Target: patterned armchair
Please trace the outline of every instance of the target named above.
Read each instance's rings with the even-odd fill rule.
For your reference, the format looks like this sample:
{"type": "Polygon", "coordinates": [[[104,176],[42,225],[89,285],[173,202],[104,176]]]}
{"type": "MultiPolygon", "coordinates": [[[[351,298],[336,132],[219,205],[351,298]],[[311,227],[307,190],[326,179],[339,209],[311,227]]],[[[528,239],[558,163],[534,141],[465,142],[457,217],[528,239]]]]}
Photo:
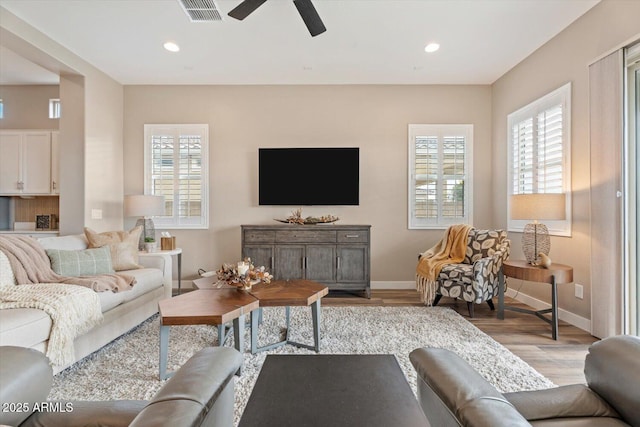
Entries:
{"type": "Polygon", "coordinates": [[[442,296],[463,299],[467,304],[470,317],[474,317],[474,303],[479,304],[486,301],[491,309],[495,310],[492,298],[499,292],[499,275],[504,261],[508,259],[510,252],[510,241],[505,230],[482,230],[470,229],[468,237],[466,254],[462,263],[445,265],[438,276],[436,294],[433,305],[437,305],[442,296]]]}

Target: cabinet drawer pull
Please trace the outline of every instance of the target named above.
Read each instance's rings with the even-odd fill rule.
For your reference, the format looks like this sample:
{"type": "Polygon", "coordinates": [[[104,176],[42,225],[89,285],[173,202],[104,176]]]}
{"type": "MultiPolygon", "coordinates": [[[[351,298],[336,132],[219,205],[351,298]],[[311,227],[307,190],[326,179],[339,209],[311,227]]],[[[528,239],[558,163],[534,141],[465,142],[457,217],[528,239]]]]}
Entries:
{"type": "Polygon", "coordinates": [[[274,258],[272,255],[270,258],[270,271],[271,269],[270,273],[273,274],[274,262],[274,258]]]}
{"type": "Polygon", "coordinates": [[[340,269],[340,256],[337,256],[337,267],[335,268],[340,269]]]}
{"type": "Polygon", "coordinates": [[[348,234],[344,236],[347,238],[357,238],[360,236],[357,234],[348,234]]]}

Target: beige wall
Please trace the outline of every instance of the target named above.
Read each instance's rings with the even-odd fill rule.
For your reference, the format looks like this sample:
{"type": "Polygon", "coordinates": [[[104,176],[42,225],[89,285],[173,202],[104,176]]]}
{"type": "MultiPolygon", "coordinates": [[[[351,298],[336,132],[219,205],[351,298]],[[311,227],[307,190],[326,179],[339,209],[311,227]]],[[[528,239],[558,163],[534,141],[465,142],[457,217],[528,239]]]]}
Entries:
{"type": "MultiPolygon", "coordinates": [[[[98,230],[122,228],[122,194],[143,192],[143,124],[148,123],[208,123],[210,127],[210,230],[174,231],[184,252],[184,277],[194,277],[197,268],[215,268],[222,262],[237,259],[240,251],[239,225],[245,223],[273,223],[272,218],[287,216],[292,208],[257,206],[257,148],[271,146],[359,146],[361,150],[361,204],[357,207],[305,208],[307,214],[331,213],[342,217],[341,223],[372,224],[372,280],[377,281],[412,281],[417,253],[434,243],[443,232],[407,230],[407,123],[474,123],[474,224],[478,227],[506,227],[506,118],[508,114],[567,82],[572,81],[572,145],[573,225],[572,237],[553,237],[551,255],[554,261],[575,266],[575,281],[585,286],[584,301],[573,298],[573,286],[560,287],[560,308],[590,319],[589,213],[588,64],[640,34],[640,1],[605,0],[490,86],[130,86],[125,88],[4,10],[0,30],[4,43],[13,42],[12,49],[50,69],[52,63],[62,69],[84,76],[85,116],[83,150],[67,150],[68,164],[78,166],[78,175],[66,190],[83,214],[84,224],[74,224],[74,231],[86,224],[98,230]],[[90,220],[90,209],[102,209],[105,220],[90,220]],[[24,47],[12,39],[19,36],[24,47]]],[[[524,283],[520,292],[548,302],[548,287],[524,283]]],[[[519,233],[511,233],[514,258],[522,258],[519,233]]],[[[126,219],[124,226],[133,226],[134,219],[126,219]]],[[[511,282],[512,290],[522,284],[511,282]]]]}
{"type": "Polygon", "coordinates": [[[60,126],[61,168],[61,232],[65,234],[81,232],[85,225],[100,231],[122,228],[123,175],[122,142],[123,110],[123,87],[105,74],[3,8],[0,24],[0,35],[2,44],[32,62],[63,76],[65,81],[61,81],[61,98],[63,113],[60,126]],[[102,210],[103,219],[95,220],[90,217],[92,209],[102,210]],[[65,106],[66,94],[73,94],[70,100],[71,108],[65,106]],[[65,218],[65,211],[74,213],[65,218]],[[78,114],[69,114],[73,110],[78,114]]]}
{"type": "Polygon", "coordinates": [[[2,99],[4,108],[4,116],[0,123],[0,129],[58,129],[59,125],[59,119],[49,119],[49,100],[55,98],[59,98],[59,85],[6,85],[0,87],[0,99],[2,99]]]}
{"type": "MultiPolygon", "coordinates": [[[[176,230],[177,244],[184,249],[183,264],[184,277],[193,277],[198,268],[212,269],[240,257],[240,224],[275,224],[273,218],[284,218],[296,207],[270,207],[257,205],[257,152],[259,147],[360,146],[360,205],[356,207],[306,207],[304,213],[310,215],[334,214],[340,217],[343,224],[372,224],[371,259],[373,281],[413,281],[417,254],[435,243],[444,231],[407,230],[407,125],[411,123],[470,123],[474,125],[474,190],[475,226],[488,227],[493,221],[491,178],[491,95],[489,86],[350,86],[125,86],[124,164],[125,194],[143,193],[143,125],[157,123],[207,123],[210,131],[210,229],[196,231],[176,230]]],[[[136,220],[127,218],[125,226],[132,226],[136,220]]],[[[327,164],[327,173],[331,173],[331,166],[327,164]]]]}
{"type": "MultiPolygon", "coordinates": [[[[591,315],[590,304],[591,287],[590,268],[590,246],[589,187],[590,177],[589,120],[588,65],[606,53],[635,37],[640,37],[640,1],[604,0],[602,2],[495,82],[492,87],[493,150],[495,157],[495,171],[493,177],[493,197],[495,204],[494,222],[500,226],[507,223],[506,201],[507,177],[505,170],[507,163],[507,115],[567,82],[572,81],[572,147],[571,151],[573,212],[572,237],[552,237],[551,259],[556,262],[574,266],[574,281],[584,285],[584,300],[575,298],[573,285],[559,286],[559,304],[561,308],[588,319],[591,315]]],[[[520,292],[550,303],[549,286],[527,283],[512,280],[509,287],[517,289],[522,285],[520,292]]],[[[513,243],[512,258],[523,258],[520,242],[521,233],[509,233],[513,243]]]]}

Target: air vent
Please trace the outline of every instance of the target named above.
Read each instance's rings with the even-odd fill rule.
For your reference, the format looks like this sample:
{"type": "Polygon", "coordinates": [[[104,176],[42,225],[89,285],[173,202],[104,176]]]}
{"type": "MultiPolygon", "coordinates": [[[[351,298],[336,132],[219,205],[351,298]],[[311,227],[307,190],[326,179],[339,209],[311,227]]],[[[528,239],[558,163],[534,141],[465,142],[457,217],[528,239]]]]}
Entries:
{"type": "Polygon", "coordinates": [[[203,22],[222,21],[222,17],[214,1],[215,0],[178,0],[191,22],[203,22]]]}

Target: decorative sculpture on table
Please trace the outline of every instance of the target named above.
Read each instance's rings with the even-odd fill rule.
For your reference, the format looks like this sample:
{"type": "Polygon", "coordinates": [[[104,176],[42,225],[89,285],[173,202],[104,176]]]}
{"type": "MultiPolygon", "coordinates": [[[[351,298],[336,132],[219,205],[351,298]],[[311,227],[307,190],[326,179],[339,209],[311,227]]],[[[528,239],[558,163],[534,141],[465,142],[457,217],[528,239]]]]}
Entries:
{"type": "Polygon", "coordinates": [[[218,288],[225,284],[234,286],[240,290],[250,290],[253,285],[260,283],[270,283],[273,277],[264,266],[256,267],[253,265],[250,258],[246,258],[234,265],[226,263],[217,271],[218,281],[216,284],[218,288]]]}
{"type": "Polygon", "coordinates": [[[338,221],[339,219],[338,217],[331,215],[324,215],[320,217],[311,217],[313,216],[303,217],[302,214],[302,208],[292,211],[291,215],[284,219],[277,219],[275,220],[284,223],[303,225],[321,224],[332,223],[338,221]]]}

